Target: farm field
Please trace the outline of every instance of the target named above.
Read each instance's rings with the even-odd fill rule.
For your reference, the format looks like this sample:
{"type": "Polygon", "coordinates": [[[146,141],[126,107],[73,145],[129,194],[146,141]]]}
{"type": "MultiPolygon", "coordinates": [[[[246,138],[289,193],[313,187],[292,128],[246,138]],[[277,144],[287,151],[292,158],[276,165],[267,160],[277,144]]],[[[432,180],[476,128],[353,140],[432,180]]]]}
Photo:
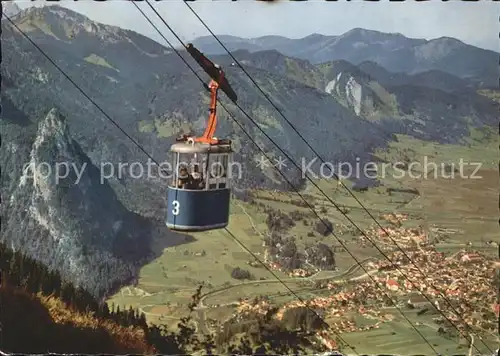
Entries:
{"type": "MultiPolygon", "coordinates": [[[[287,303],[296,298],[268,270],[260,265],[240,244],[251,250],[263,262],[265,258],[265,248],[261,241],[268,233],[265,208],[279,209],[287,214],[298,210],[305,216],[286,233],[295,237],[299,249],[310,243],[320,241],[334,248],[337,270],[323,271],[308,277],[292,277],[278,270],[272,272],[303,299],[323,295],[328,291],[315,289],[315,281],[358,278],[365,273],[334,236],[323,237],[317,233],[311,234],[318,220],[308,208],[295,204],[301,198],[296,194],[273,191],[253,191],[253,204],[234,199],[231,208],[231,218],[228,230],[237,237],[237,241],[225,230],[191,234],[195,241],[184,245],[166,248],[158,259],[143,268],[137,285],[124,288],[108,301],[116,305],[140,307],[151,323],[166,323],[174,328],[177,319],[187,314],[187,306],[198,285],[203,285],[201,304],[197,308],[199,330],[207,330],[206,319],[223,321],[231,316],[240,298],[267,296],[275,304],[287,303]],[[231,277],[231,270],[236,267],[246,269],[254,276],[254,280],[236,280],[231,277]]],[[[400,136],[400,141],[381,154],[385,159],[393,161],[404,152],[414,151],[414,161],[428,154],[442,162],[456,162],[460,159],[484,163],[476,173],[481,179],[443,178],[413,179],[409,177],[393,179],[390,173],[381,180],[384,185],[353,193],[383,226],[391,226],[379,216],[389,213],[408,214],[403,227],[422,227],[431,240],[440,237],[434,247],[450,255],[468,247],[494,257],[499,253],[492,241],[498,242],[498,210],[497,205],[498,173],[495,163],[496,143],[472,143],[469,149],[426,143],[400,136]]],[[[429,349],[411,326],[400,315],[385,323],[378,329],[345,333],[345,339],[361,353],[379,352],[400,354],[411,353],[429,354],[429,349]],[[416,347],[410,351],[409,345],[416,347]]],[[[382,255],[370,244],[361,245],[357,238],[360,234],[350,223],[316,188],[309,185],[303,195],[313,203],[318,215],[333,222],[336,235],[359,261],[365,264],[371,259],[383,259],[382,255]]],[[[321,189],[362,229],[374,229],[376,225],[350,194],[335,181],[317,181],[321,189]]],[[[457,348],[457,339],[451,340],[437,334],[437,325],[429,318],[419,329],[442,354],[462,353],[468,349],[457,348]]],[[[416,316],[414,311],[406,309],[405,313],[413,321],[421,321],[426,318],[416,316]]],[[[395,246],[378,241],[386,252],[395,246]]],[[[473,169],[464,169],[465,173],[470,175],[473,169]]]]}
{"type": "MultiPolygon", "coordinates": [[[[381,324],[380,328],[376,329],[346,333],[342,335],[346,342],[355,347],[358,354],[368,354],[373,353],[373,350],[383,350],[384,353],[400,355],[409,354],[429,355],[434,353],[428,344],[423,341],[423,339],[416,330],[420,332],[439,353],[444,355],[463,354],[468,353],[468,347],[463,344],[459,343],[456,337],[443,336],[438,333],[438,327],[431,318],[436,315],[418,315],[418,310],[402,307],[401,310],[414,326],[410,326],[407,320],[397,311],[393,309],[384,311],[394,316],[392,321],[381,324]]],[[[357,321],[359,325],[368,325],[373,323],[372,319],[357,317],[357,321]]],[[[474,344],[482,354],[487,354],[488,348],[479,341],[474,344]]],[[[493,342],[485,342],[491,350],[499,347],[493,342]]]]}

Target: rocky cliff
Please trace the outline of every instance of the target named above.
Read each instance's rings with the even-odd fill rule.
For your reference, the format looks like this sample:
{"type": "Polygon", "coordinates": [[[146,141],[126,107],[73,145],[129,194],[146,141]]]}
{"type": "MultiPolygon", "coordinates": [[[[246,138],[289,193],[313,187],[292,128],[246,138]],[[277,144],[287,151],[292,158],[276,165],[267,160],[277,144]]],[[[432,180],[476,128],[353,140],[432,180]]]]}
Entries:
{"type": "Polygon", "coordinates": [[[45,118],[40,121],[32,143],[19,141],[11,137],[4,138],[5,149],[9,152],[2,161],[2,169],[12,174],[10,182],[3,193],[2,216],[2,239],[15,249],[41,260],[50,267],[62,271],[63,276],[86,288],[96,296],[100,296],[120,283],[134,278],[137,268],[150,254],[149,245],[151,241],[152,224],[146,220],[124,208],[107,182],[101,179],[101,172],[89,159],[82,150],[79,144],[72,139],[66,120],[57,109],[51,109],[45,118]],[[22,173],[16,178],[15,171],[22,173]]]}

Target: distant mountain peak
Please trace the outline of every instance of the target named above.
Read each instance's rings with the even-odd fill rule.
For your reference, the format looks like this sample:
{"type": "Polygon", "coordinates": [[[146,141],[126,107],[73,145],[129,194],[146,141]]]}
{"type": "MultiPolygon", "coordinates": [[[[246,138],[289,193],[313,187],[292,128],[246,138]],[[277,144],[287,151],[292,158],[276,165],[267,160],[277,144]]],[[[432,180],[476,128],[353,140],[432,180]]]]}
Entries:
{"type": "Polygon", "coordinates": [[[235,56],[247,56],[251,54],[251,52],[245,49],[237,49],[237,50],[230,52],[235,56]]]}
{"type": "Polygon", "coordinates": [[[285,39],[289,39],[288,37],[276,35],[264,35],[266,36],[261,36],[257,38],[253,38],[255,39],[262,40],[268,40],[285,39]]]}
{"type": "Polygon", "coordinates": [[[379,31],[365,29],[363,28],[354,28],[350,30],[341,35],[344,36],[349,36],[356,35],[365,37],[377,34],[375,35],[382,35],[380,34],[388,35],[385,33],[383,33],[379,31]]]}
{"type": "Polygon", "coordinates": [[[58,5],[47,5],[45,6],[35,6],[29,7],[21,11],[20,15],[21,14],[25,21],[34,20],[45,20],[46,16],[50,14],[57,15],[58,18],[65,19],[69,19],[76,22],[81,22],[86,20],[91,21],[89,18],[79,13],[58,5]]]}
{"type": "Polygon", "coordinates": [[[343,38],[356,39],[361,40],[361,39],[372,42],[374,41],[376,42],[382,39],[412,40],[400,33],[388,33],[375,30],[360,28],[355,28],[350,30],[339,36],[339,38],[343,38]]]}
{"type": "MultiPolygon", "coordinates": [[[[42,162],[46,164],[63,157],[69,161],[73,162],[78,157],[77,150],[74,146],[67,123],[65,118],[57,108],[52,108],[48,113],[44,119],[39,122],[37,135],[32,147],[31,155],[31,162],[34,166],[38,167],[42,162]]],[[[37,171],[33,172],[32,182],[35,187],[40,183],[44,184],[38,185],[39,191],[47,197],[51,188],[54,192],[58,189],[57,184],[52,186],[54,183],[50,177],[36,176],[37,171]]],[[[25,171],[20,181],[22,187],[30,180],[29,171],[25,171]]]]}
{"type": "Polygon", "coordinates": [[[448,37],[441,37],[429,41],[420,47],[418,51],[415,52],[418,57],[426,59],[431,59],[448,56],[454,51],[459,50],[466,47],[466,44],[456,39],[448,37]]]}
{"type": "Polygon", "coordinates": [[[264,49],[266,50],[262,50],[254,53],[259,54],[262,56],[266,56],[270,55],[280,57],[284,57],[286,56],[277,50],[275,49],[264,49]]]}
{"type": "Polygon", "coordinates": [[[465,43],[455,38],[445,36],[430,40],[428,43],[438,43],[442,46],[453,47],[458,47],[467,46],[465,43]]]}
{"type": "Polygon", "coordinates": [[[344,33],[345,34],[359,34],[364,35],[370,32],[379,32],[377,31],[370,31],[363,28],[362,28],[356,27],[358,28],[354,28],[344,33]]]}
{"type": "Polygon", "coordinates": [[[57,108],[52,108],[48,113],[44,120],[41,121],[39,125],[39,134],[35,143],[35,147],[39,147],[42,142],[50,139],[55,141],[60,149],[67,146],[72,140],[70,135],[69,128],[67,124],[66,119],[57,108]]]}
{"type": "Polygon", "coordinates": [[[71,39],[80,34],[89,34],[105,40],[113,41],[126,40],[126,35],[129,31],[116,26],[107,25],[96,22],[85,16],[79,13],[58,5],[50,5],[39,7],[31,7],[22,11],[17,19],[17,25],[25,32],[30,32],[38,30],[57,39],[66,41],[71,39]]]}
{"type": "MultiPolygon", "coordinates": [[[[152,60],[156,57],[170,54],[172,51],[148,37],[126,29],[97,22],[79,13],[58,5],[48,5],[41,7],[31,7],[22,11],[15,19],[17,27],[25,33],[36,33],[46,35],[53,39],[72,45],[77,42],[84,44],[77,49],[72,49],[73,54],[79,53],[85,58],[91,56],[91,60],[96,58],[101,62],[97,64],[108,66],[104,59],[110,56],[118,57],[119,61],[125,61],[121,55],[115,55],[115,50],[108,47],[116,44],[122,48],[128,47],[130,52],[132,48],[139,49],[144,57],[152,60]],[[98,44],[99,53],[89,52],[89,48],[98,44]]],[[[119,69],[112,64],[108,65],[119,69]]]]}
{"type": "Polygon", "coordinates": [[[430,41],[441,41],[455,43],[463,43],[463,42],[455,38],[447,36],[443,36],[436,38],[430,41]]]}
{"type": "Polygon", "coordinates": [[[3,10],[2,10],[8,17],[12,17],[15,16],[22,11],[15,2],[2,2],[3,10]]]}
{"type": "Polygon", "coordinates": [[[313,33],[309,35],[302,38],[303,39],[311,39],[318,40],[323,39],[327,37],[329,37],[328,36],[321,34],[317,33],[313,33]]]}
{"type": "Polygon", "coordinates": [[[362,68],[367,67],[379,69],[385,71],[387,71],[387,69],[383,67],[374,61],[370,60],[366,60],[358,64],[358,67],[362,68]]]}

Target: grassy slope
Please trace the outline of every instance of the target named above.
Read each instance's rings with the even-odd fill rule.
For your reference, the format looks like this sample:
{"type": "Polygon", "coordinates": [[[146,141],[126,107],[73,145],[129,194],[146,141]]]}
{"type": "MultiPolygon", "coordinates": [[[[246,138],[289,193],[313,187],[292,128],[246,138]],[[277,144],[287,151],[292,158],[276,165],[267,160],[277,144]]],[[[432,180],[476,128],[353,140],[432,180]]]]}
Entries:
{"type": "Polygon", "coordinates": [[[427,179],[413,179],[407,177],[398,181],[390,180],[392,184],[400,184],[418,189],[422,195],[400,210],[411,213],[416,212],[423,214],[425,224],[429,227],[433,225],[460,230],[454,238],[457,242],[471,241],[476,242],[480,245],[485,241],[497,239],[497,205],[495,199],[491,199],[498,189],[498,174],[497,167],[498,143],[492,129],[482,133],[474,130],[469,141],[470,146],[440,145],[420,141],[400,136],[400,142],[394,144],[388,155],[394,157],[404,148],[409,148],[416,151],[412,160],[422,162],[422,167],[426,156],[428,162],[434,162],[438,164],[437,179],[434,178],[434,172],[429,169],[427,179]],[[462,179],[459,172],[455,172],[455,178],[446,178],[449,174],[442,171],[440,163],[454,163],[457,170],[461,158],[466,164],[463,169],[464,174],[462,179]],[[471,179],[476,165],[480,165],[480,170],[473,175],[478,179],[471,179]]]}

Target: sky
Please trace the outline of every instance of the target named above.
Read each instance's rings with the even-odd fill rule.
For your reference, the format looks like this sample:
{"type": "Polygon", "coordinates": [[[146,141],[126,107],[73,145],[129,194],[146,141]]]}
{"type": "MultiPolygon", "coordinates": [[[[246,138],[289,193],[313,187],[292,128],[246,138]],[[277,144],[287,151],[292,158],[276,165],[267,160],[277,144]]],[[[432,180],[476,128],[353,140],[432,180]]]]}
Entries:
{"type": "MultiPolygon", "coordinates": [[[[189,3],[216,35],[225,34],[248,38],[270,35],[279,35],[291,38],[300,38],[316,33],[327,35],[339,35],[357,27],[391,33],[401,33],[407,37],[431,39],[444,36],[456,38],[468,44],[500,52],[500,6],[491,0],[482,0],[478,2],[466,2],[455,0],[444,2],[437,0],[423,2],[407,1],[400,3],[389,2],[385,0],[378,2],[368,2],[360,0],[331,2],[320,0],[313,0],[296,2],[283,0],[270,4],[252,0],[198,0],[189,3]]],[[[95,21],[132,30],[150,37],[161,43],[165,42],[139,12],[132,3],[121,0],[98,2],[87,0],[74,1],[64,0],[57,3],[87,16],[95,21]]],[[[188,41],[197,37],[211,35],[208,31],[196,18],[182,0],[153,1],[149,1],[176,32],[183,41],[188,41]]],[[[142,2],[139,5],[173,44],[178,45],[165,26],[156,16],[146,3],[142,2]]],[[[16,1],[19,7],[43,6],[44,1],[16,1]]]]}

